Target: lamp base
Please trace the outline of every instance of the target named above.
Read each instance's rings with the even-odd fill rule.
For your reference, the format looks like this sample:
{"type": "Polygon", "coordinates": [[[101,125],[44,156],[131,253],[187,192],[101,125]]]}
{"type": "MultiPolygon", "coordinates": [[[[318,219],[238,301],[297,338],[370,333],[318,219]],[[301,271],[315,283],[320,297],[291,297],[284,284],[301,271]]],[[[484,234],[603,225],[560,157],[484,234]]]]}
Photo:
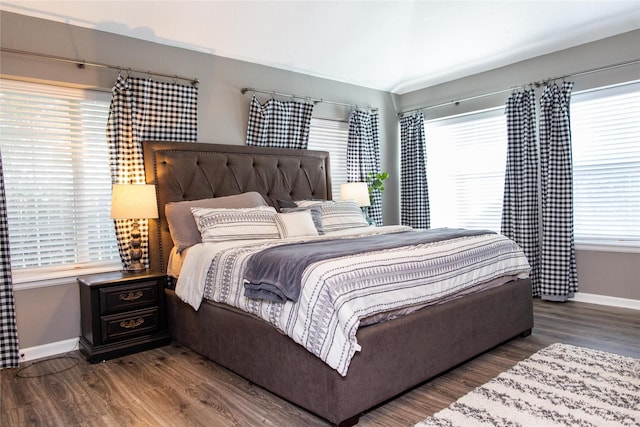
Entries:
{"type": "Polygon", "coordinates": [[[145,265],[141,261],[143,255],[141,247],[141,235],[138,221],[135,219],[132,225],[130,245],[131,247],[129,251],[130,259],[130,263],[126,266],[126,271],[131,272],[140,272],[146,270],[145,265]]]}
{"type": "Polygon", "coordinates": [[[142,262],[138,261],[133,261],[127,266],[125,271],[130,272],[139,272],[147,270],[145,266],[142,262]]]}

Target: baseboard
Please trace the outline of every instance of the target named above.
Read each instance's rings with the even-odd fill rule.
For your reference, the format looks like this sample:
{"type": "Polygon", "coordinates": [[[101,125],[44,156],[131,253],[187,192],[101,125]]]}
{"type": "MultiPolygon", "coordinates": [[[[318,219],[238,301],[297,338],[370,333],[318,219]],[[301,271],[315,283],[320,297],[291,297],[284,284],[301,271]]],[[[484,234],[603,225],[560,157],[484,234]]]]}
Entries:
{"type": "Polygon", "coordinates": [[[573,301],[596,304],[610,306],[640,310],[640,300],[621,298],[602,295],[578,292],[574,295],[573,301]]]}
{"type": "Polygon", "coordinates": [[[79,349],[78,348],[78,338],[70,339],[32,347],[20,349],[20,361],[24,362],[62,354],[79,349]]]}

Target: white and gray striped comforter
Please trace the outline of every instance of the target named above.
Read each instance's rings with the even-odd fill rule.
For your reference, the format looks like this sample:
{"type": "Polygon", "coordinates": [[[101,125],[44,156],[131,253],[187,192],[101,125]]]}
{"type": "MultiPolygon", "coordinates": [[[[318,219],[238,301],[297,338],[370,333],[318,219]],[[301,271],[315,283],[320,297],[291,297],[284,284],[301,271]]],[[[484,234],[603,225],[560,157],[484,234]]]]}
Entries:
{"type": "MultiPolygon", "coordinates": [[[[264,248],[283,243],[291,243],[292,239],[213,243],[201,244],[191,247],[186,257],[176,287],[176,295],[198,310],[203,298],[237,307],[267,321],[318,357],[342,375],[346,375],[352,356],[361,349],[357,342],[356,333],[361,320],[385,312],[431,304],[455,294],[464,294],[472,287],[504,277],[528,278],[529,265],[522,251],[514,242],[499,234],[484,234],[425,244],[365,253],[315,263],[305,269],[299,301],[275,302],[244,297],[243,273],[250,255],[264,248]]],[[[403,227],[381,227],[356,230],[352,233],[366,234],[407,230],[403,227]]],[[[333,236],[321,236],[324,240],[333,236]]]]}

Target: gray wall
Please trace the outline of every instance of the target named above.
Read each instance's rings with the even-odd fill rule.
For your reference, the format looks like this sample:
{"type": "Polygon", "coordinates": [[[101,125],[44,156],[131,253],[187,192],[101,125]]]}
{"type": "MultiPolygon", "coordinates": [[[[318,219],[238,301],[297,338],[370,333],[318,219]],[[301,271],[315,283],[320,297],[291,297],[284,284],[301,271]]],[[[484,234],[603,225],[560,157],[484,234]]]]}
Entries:
{"type": "MultiPolygon", "coordinates": [[[[573,74],[634,60],[640,60],[640,29],[616,36],[528,60],[475,75],[404,94],[398,100],[398,111],[405,111],[420,107],[436,105],[500,91],[507,91],[491,96],[484,96],[476,99],[425,111],[425,120],[505,105],[511,89],[546,79],[573,74]]],[[[573,77],[566,79],[575,82],[573,93],[587,89],[640,79],[640,63],[635,65],[573,77]]],[[[538,96],[542,89],[536,89],[538,96]]]]}
{"type": "MultiPolygon", "coordinates": [[[[566,57],[552,55],[468,78],[399,96],[384,92],[189,50],[176,48],[6,12],[0,12],[0,40],[2,47],[23,50],[131,68],[199,78],[199,139],[204,142],[243,144],[250,96],[239,93],[241,87],[252,87],[380,108],[381,122],[381,146],[382,168],[392,174],[383,197],[385,223],[394,224],[399,222],[399,134],[396,112],[503,89],[534,80],[616,62],[621,58],[640,58],[637,46],[638,32],[572,49],[566,57]]],[[[69,283],[43,288],[19,290],[15,292],[20,348],[26,348],[70,339],[79,336],[79,305],[77,284],[69,283]]],[[[592,293],[640,300],[637,277],[640,254],[618,254],[594,252],[579,252],[578,259],[582,290],[592,293]],[[583,266],[599,266],[594,280],[586,280],[590,270],[583,270],[583,266]],[[636,285],[628,285],[635,275],[636,285]]],[[[73,65],[2,52],[0,59],[0,72],[4,77],[53,82],[110,90],[118,71],[88,67],[82,70],[73,65]]],[[[316,117],[346,119],[350,109],[319,103],[313,112],[316,117]]],[[[463,103],[458,107],[433,110],[433,114],[445,115],[476,108],[475,103],[463,103]]],[[[506,96],[483,98],[482,103],[503,104],[506,96]]]]}

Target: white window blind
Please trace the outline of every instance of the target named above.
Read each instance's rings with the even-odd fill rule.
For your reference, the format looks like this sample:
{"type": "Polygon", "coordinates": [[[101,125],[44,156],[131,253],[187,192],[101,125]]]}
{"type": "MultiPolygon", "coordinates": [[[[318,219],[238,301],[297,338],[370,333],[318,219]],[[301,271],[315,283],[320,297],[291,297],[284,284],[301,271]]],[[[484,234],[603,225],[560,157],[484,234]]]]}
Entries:
{"type": "Polygon", "coordinates": [[[604,88],[572,95],[570,111],[571,116],[574,187],[574,228],[576,243],[609,245],[640,246],[640,82],[604,88]]]}
{"type": "Polygon", "coordinates": [[[111,94],[102,92],[2,80],[0,88],[0,119],[1,145],[7,203],[12,271],[15,283],[52,279],[77,275],[79,271],[86,272],[120,268],[120,264],[112,221],[109,217],[111,193],[111,184],[105,131],[111,94]]]}
{"type": "Polygon", "coordinates": [[[499,108],[465,115],[429,121],[425,121],[425,132],[427,159],[427,175],[429,191],[431,220],[431,227],[459,227],[500,231],[505,166],[506,162],[507,140],[506,122],[503,112],[504,108],[499,108]]]}
{"type": "Polygon", "coordinates": [[[312,118],[311,122],[308,149],[327,151],[330,153],[330,160],[332,184],[332,194],[334,200],[339,200],[340,196],[340,185],[347,182],[347,154],[348,132],[348,123],[342,121],[312,118]]]}

